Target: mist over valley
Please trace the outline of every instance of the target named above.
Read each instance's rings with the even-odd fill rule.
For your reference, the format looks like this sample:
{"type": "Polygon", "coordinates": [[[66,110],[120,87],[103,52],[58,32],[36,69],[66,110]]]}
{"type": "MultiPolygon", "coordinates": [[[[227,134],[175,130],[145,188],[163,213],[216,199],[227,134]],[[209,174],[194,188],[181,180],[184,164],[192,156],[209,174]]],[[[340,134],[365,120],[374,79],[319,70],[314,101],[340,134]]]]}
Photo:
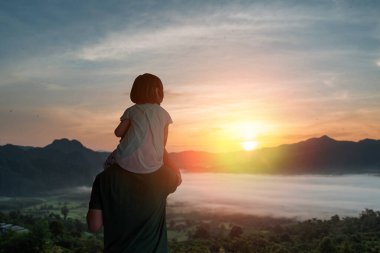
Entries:
{"type": "MultiPolygon", "coordinates": [[[[171,153],[170,157],[182,171],[188,172],[271,175],[335,175],[358,174],[380,174],[380,141],[367,139],[358,142],[348,141],[337,141],[326,136],[309,139],[299,143],[283,145],[272,148],[265,148],[249,152],[221,153],[212,153],[192,151],[186,151],[178,153],[171,153]]],[[[54,141],[45,147],[25,147],[8,144],[0,147],[0,196],[22,196],[48,193],[57,189],[70,188],[81,186],[91,186],[93,179],[103,168],[103,163],[109,153],[105,152],[97,152],[85,147],[77,140],[60,139],[54,141]]]]}

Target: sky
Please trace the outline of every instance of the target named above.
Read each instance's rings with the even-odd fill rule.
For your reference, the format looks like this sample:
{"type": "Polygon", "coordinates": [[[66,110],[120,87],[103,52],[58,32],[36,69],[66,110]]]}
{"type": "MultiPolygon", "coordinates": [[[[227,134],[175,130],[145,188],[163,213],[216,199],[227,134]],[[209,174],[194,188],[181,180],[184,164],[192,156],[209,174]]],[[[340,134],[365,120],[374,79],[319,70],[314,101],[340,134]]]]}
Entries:
{"type": "Polygon", "coordinates": [[[152,73],[160,77],[164,85],[165,97],[161,106],[169,112],[175,122],[170,127],[167,151],[200,150],[214,152],[240,151],[244,142],[259,147],[271,147],[286,143],[292,143],[324,135],[340,140],[380,139],[380,1],[359,0],[355,1],[326,0],[314,1],[180,1],[84,1],[62,0],[28,1],[0,1],[0,146],[8,143],[30,146],[44,146],[59,138],[77,139],[90,149],[112,151],[119,141],[112,133],[124,110],[133,104],[128,97],[134,78],[143,73],[152,73]]]}

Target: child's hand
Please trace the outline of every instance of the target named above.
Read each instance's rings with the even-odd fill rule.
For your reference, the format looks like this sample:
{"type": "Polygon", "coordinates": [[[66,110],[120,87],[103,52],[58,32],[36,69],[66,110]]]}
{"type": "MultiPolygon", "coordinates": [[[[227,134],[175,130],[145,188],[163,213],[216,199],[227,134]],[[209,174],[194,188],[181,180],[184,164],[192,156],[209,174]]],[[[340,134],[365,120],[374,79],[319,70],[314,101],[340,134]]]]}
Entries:
{"type": "Polygon", "coordinates": [[[121,121],[114,131],[114,134],[118,137],[123,138],[125,135],[130,125],[130,121],[128,120],[125,120],[121,121]]]}

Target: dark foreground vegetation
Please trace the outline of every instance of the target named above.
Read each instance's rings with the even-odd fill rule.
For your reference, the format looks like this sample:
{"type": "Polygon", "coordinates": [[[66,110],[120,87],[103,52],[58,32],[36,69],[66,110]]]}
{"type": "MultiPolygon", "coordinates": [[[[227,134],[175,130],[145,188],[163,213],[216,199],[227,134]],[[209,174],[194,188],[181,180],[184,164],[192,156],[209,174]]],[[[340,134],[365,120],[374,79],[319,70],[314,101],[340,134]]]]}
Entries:
{"type": "MultiPolygon", "coordinates": [[[[181,217],[168,213],[168,224],[171,252],[176,253],[228,252],[283,253],[376,253],[380,252],[380,212],[366,209],[357,217],[347,217],[341,218],[336,215],[327,220],[311,219],[304,221],[298,221],[290,219],[236,215],[204,214],[181,214],[181,217]]],[[[88,233],[84,221],[67,217],[69,210],[62,208],[61,214],[51,213],[41,216],[37,216],[29,214],[23,214],[18,211],[13,211],[6,213],[0,212],[0,223],[12,224],[24,227],[28,230],[20,232],[0,230],[0,253],[20,252],[29,253],[69,253],[73,252],[80,253],[93,253],[102,252],[103,236],[101,232],[95,235],[88,233]]]]}

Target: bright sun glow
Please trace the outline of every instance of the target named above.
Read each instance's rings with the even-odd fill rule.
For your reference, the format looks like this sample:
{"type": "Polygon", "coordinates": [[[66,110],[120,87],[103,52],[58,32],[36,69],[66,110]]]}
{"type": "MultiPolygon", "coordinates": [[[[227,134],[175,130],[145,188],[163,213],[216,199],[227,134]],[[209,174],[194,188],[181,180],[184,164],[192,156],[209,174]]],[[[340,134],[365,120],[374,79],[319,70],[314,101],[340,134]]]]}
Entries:
{"type": "Polygon", "coordinates": [[[256,148],[258,144],[256,141],[244,141],[246,142],[242,142],[241,144],[244,150],[249,151],[250,151],[256,148]]]}
{"type": "Polygon", "coordinates": [[[259,121],[233,121],[226,124],[221,125],[221,127],[224,131],[219,132],[222,134],[219,138],[226,140],[226,145],[229,147],[233,147],[234,150],[241,149],[246,151],[250,151],[262,146],[263,136],[267,135],[272,130],[271,126],[267,122],[259,121]]]}

